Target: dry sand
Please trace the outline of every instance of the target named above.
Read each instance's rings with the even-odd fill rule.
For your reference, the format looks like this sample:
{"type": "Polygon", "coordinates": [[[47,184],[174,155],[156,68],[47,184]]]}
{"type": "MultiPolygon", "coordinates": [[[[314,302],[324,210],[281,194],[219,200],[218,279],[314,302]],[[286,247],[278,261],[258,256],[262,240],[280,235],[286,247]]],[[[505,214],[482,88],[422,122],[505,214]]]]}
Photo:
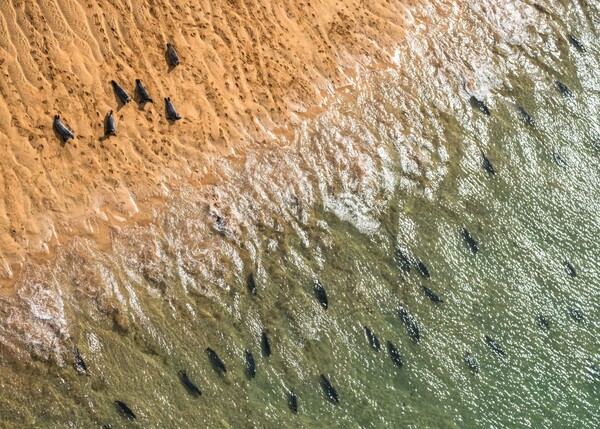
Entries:
{"type": "Polygon", "coordinates": [[[220,157],[268,146],[277,132],[284,132],[315,109],[327,94],[348,83],[349,77],[364,68],[389,63],[394,48],[402,44],[416,3],[396,1],[320,0],[313,1],[281,0],[122,1],[44,0],[30,1],[0,0],[0,189],[0,277],[5,285],[14,282],[25,259],[48,257],[54,249],[74,235],[88,234],[100,240],[111,225],[144,220],[144,207],[159,203],[168,182],[180,180],[207,181],[211,162],[220,157]],[[141,79],[156,103],[141,106],[134,102],[120,108],[110,82],[114,78],[134,97],[135,78],[141,79]],[[65,124],[75,132],[75,139],[63,145],[51,125],[54,114],[60,114],[65,124]],[[105,116],[111,109],[115,111],[117,137],[102,140],[105,116]],[[163,98],[169,96],[183,119],[173,125],[166,121],[163,98]],[[174,44],[182,63],[170,69],[165,58],[167,42],[174,44]]]}

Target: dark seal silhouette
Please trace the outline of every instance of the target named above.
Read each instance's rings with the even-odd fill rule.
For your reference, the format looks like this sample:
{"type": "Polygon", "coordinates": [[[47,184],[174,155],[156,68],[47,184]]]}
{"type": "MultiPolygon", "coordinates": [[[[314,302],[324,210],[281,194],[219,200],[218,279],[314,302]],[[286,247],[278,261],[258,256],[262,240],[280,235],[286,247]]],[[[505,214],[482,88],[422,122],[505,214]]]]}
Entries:
{"type": "Polygon", "coordinates": [[[566,97],[572,98],[573,97],[573,93],[570,90],[566,85],[559,81],[555,81],[555,84],[558,90],[566,97]]]}
{"type": "Polygon", "coordinates": [[[166,110],[166,116],[168,120],[175,121],[182,119],[181,116],[179,116],[170,100],[170,97],[167,97],[163,100],[165,100],[166,110]]]}
{"type": "Polygon", "coordinates": [[[405,253],[400,249],[396,249],[395,253],[396,259],[401,269],[405,272],[409,272],[411,263],[410,259],[406,253],[405,253]]]}
{"type": "Polygon", "coordinates": [[[178,373],[181,382],[188,392],[193,396],[201,396],[202,392],[201,391],[195,383],[193,383],[187,374],[188,373],[184,370],[180,370],[178,373]]]}
{"type": "Polygon", "coordinates": [[[392,361],[397,367],[401,368],[403,365],[403,361],[400,353],[395,347],[391,341],[387,341],[387,346],[388,352],[392,361]]]}
{"type": "Polygon", "coordinates": [[[420,335],[420,330],[418,325],[414,317],[410,314],[408,312],[403,306],[398,306],[398,312],[402,320],[404,326],[408,334],[412,341],[416,343],[420,341],[421,336],[420,335]]]}
{"type": "Polygon", "coordinates": [[[124,105],[132,101],[130,97],[127,93],[116,81],[112,80],[111,81],[112,85],[115,92],[118,97],[124,105]]]}
{"type": "Polygon", "coordinates": [[[517,110],[519,114],[519,115],[524,122],[528,125],[532,127],[536,127],[534,126],[536,125],[534,120],[531,116],[524,108],[520,107],[519,106],[517,110]]]}
{"type": "Polygon", "coordinates": [[[316,298],[324,309],[327,310],[328,308],[328,299],[326,291],[324,287],[320,282],[319,280],[315,280],[314,285],[314,293],[316,298]]]}
{"type": "Polygon", "coordinates": [[[119,412],[123,415],[122,416],[130,420],[134,420],[136,419],[136,415],[135,414],[130,408],[127,404],[119,400],[114,400],[115,403],[119,412]]]}
{"type": "Polygon", "coordinates": [[[488,116],[490,116],[490,111],[488,107],[483,100],[481,100],[474,96],[470,96],[470,102],[473,107],[478,109],[483,113],[488,116]]]}
{"type": "Polygon", "coordinates": [[[483,166],[485,170],[490,176],[494,176],[496,173],[494,168],[491,162],[486,155],[482,152],[482,160],[483,166]]]}
{"type": "Polygon", "coordinates": [[[249,291],[251,295],[256,296],[257,294],[257,288],[253,273],[250,273],[247,277],[246,282],[248,290],[249,291]]]}
{"type": "Polygon", "coordinates": [[[576,271],[573,265],[568,260],[564,260],[563,263],[568,275],[572,277],[576,277],[577,275],[576,271]]]}
{"type": "Polygon", "coordinates": [[[368,341],[370,345],[374,350],[379,351],[381,347],[378,339],[375,334],[371,331],[369,327],[365,326],[364,327],[364,328],[368,341]]]}
{"type": "Polygon", "coordinates": [[[538,314],[537,318],[536,318],[539,325],[541,327],[546,330],[549,330],[550,328],[550,322],[547,318],[547,317],[542,314],[538,314]]]}
{"type": "Polygon", "coordinates": [[[53,124],[56,131],[62,138],[63,142],[67,142],[68,139],[74,139],[74,135],[73,132],[64,125],[60,118],[60,115],[55,115],[54,118],[53,124]]]}
{"type": "Polygon", "coordinates": [[[572,319],[580,323],[584,323],[586,322],[586,318],[582,311],[576,308],[572,307],[569,309],[569,313],[572,319]]]}
{"type": "Polygon", "coordinates": [[[172,44],[168,43],[167,46],[167,55],[169,63],[172,67],[174,67],[180,64],[180,61],[177,53],[175,49],[172,44]]]}
{"type": "Polygon", "coordinates": [[[331,402],[335,404],[339,404],[339,399],[338,394],[336,390],[332,384],[325,375],[321,374],[320,377],[320,383],[323,390],[327,399],[331,402]]]}
{"type": "Polygon", "coordinates": [[[261,345],[262,353],[264,357],[269,357],[271,354],[271,347],[269,339],[267,334],[266,331],[263,331],[261,337],[261,345]]]}
{"type": "Polygon", "coordinates": [[[553,152],[553,159],[555,163],[559,166],[564,169],[567,168],[567,163],[565,159],[558,153],[557,152],[553,152]]]}
{"type": "Polygon", "coordinates": [[[215,370],[220,373],[226,373],[227,371],[225,365],[218,355],[213,349],[209,348],[205,349],[205,350],[212,365],[215,370]]]}
{"type": "Polygon", "coordinates": [[[251,379],[255,377],[256,373],[256,364],[253,356],[251,352],[247,350],[245,352],[246,375],[249,379],[251,379]]]}
{"type": "Polygon", "coordinates": [[[471,353],[467,352],[464,357],[464,360],[467,366],[473,373],[477,374],[479,371],[478,363],[472,355],[471,353]]]}
{"type": "Polygon", "coordinates": [[[154,101],[149,95],[146,89],[139,78],[135,80],[136,84],[136,90],[139,98],[139,102],[142,104],[147,103],[153,103],[154,101]]]}
{"type": "Polygon", "coordinates": [[[586,49],[582,42],[572,34],[569,34],[569,40],[571,43],[577,50],[581,52],[585,52],[587,50],[586,49]]]}
{"type": "Polygon", "coordinates": [[[288,406],[290,410],[294,413],[298,413],[298,399],[296,393],[293,391],[291,389],[288,393],[288,406]]]}
{"type": "Polygon", "coordinates": [[[428,287],[422,285],[422,289],[426,297],[430,299],[432,301],[436,303],[442,303],[444,302],[433,290],[428,287]]]}
{"type": "Polygon", "coordinates": [[[430,278],[430,273],[428,267],[420,260],[416,260],[416,267],[423,278],[430,278]]]}
{"type": "Polygon", "coordinates": [[[478,250],[478,244],[471,234],[466,228],[462,228],[461,233],[463,237],[465,243],[470,250],[473,255],[477,254],[478,250]]]}
{"type": "Polygon", "coordinates": [[[502,357],[506,356],[505,352],[501,346],[493,339],[490,336],[486,335],[485,340],[488,345],[493,352],[502,357]]]}
{"type": "Polygon", "coordinates": [[[80,353],[79,349],[75,346],[72,351],[74,358],[74,366],[77,371],[81,373],[86,373],[87,371],[87,366],[80,353]]]}
{"type": "Polygon", "coordinates": [[[106,118],[105,125],[105,137],[116,136],[116,125],[112,109],[107,116],[106,118]]]}

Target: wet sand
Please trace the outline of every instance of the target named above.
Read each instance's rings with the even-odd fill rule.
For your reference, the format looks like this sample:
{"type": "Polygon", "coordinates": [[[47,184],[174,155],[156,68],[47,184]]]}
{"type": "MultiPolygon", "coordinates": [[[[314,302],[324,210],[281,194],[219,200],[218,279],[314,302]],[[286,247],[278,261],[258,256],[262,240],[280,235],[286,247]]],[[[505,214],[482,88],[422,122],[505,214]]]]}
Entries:
{"type": "Polygon", "coordinates": [[[210,177],[210,165],[217,159],[269,146],[275,134],[284,132],[319,107],[324,97],[348,83],[353,75],[374,65],[389,64],[395,47],[400,45],[412,20],[415,2],[356,1],[283,2],[255,1],[224,1],[212,2],[160,1],[150,5],[145,2],[99,2],[92,4],[62,0],[8,3],[0,7],[0,127],[2,196],[0,200],[0,278],[5,286],[13,283],[27,258],[46,258],[74,236],[91,236],[108,244],[111,228],[133,221],[144,221],[149,205],[158,204],[168,193],[169,184],[181,180],[201,183],[219,180],[210,177]],[[51,122],[56,113],[74,133],[76,138],[63,145],[51,122]],[[136,78],[141,79],[155,104],[139,105],[134,91],[136,78]],[[114,109],[118,136],[104,139],[104,117],[114,109]],[[170,97],[183,120],[170,124],[165,117],[164,97],[170,97]],[[109,82],[115,79],[135,101],[122,106],[109,82]],[[173,43],[182,62],[178,67],[169,67],[166,56],[166,43],[173,43]]]}

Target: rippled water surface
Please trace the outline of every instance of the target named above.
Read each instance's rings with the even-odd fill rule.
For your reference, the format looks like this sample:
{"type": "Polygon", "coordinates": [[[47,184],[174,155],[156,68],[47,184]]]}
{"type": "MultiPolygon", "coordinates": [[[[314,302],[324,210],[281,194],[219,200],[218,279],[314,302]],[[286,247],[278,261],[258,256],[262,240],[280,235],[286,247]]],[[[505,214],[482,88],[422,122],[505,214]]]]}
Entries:
{"type": "Polygon", "coordinates": [[[15,296],[2,296],[0,338],[3,362],[0,409],[3,427],[227,427],[600,428],[600,346],[599,341],[600,233],[600,84],[597,40],[600,15],[596,2],[477,1],[460,6],[450,1],[432,3],[430,10],[415,11],[415,34],[397,51],[395,68],[368,74],[332,98],[326,111],[299,127],[293,139],[218,165],[209,184],[200,187],[183,184],[170,190],[168,207],[156,211],[152,224],[114,232],[112,251],[103,252],[85,238],[76,242],[52,264],[30,267],[15,296]],[[420,342],[412,341],[397,310],[401,304],[420,328],[420,342]],[[182,386],[177,373],[184,368],[203,393],[196,398],[182,386]],[[340,404],[329,403],[319,383],[323,373],[336,388],[340,404]],[[205,348],[216,350],[228,370],[223,376],[212,369],[205,348]],[[245,350],[252,352],[258,369],[253,380],[245,375],[245,350]],[[327,289],[328,309],[322,308],[313,290],[316,279],[327,289]],[[134,422],[120,415],[113,401],[123,400],[138,417],[134,422]],[[88,368],[85,375],[75,370],[72,348],[77,346],[88,368]],[[399,350],[404,366],[395,366],[387,352],[388,340],[399,350]],[[465,227],[478,243],[478,253],[473,255],[460,232],[465,227]],[[379,338],[381,351],[370,348],[365,325],[379,338]],[[261,332],[267,332],[273,354],[263,357],[261,332]],[[288,408],[288,391],[298,395],[298,414],[288,408]],[[502,357],[485,342],[489,335],[506,353],[502,357]],[[467,352],[478,362],[476,375],[464,361],[467,352]],[[437,304],[424,295],[425,285],[444,301],[437,304]],[[571,32],[586,46],[581,53],[568,38],[571,32]],[[491,114],[486,116],[469,97],[484,101],[491,114]],[[557,79],[569,88],[573,97],[564,96],[556,86],[557,79]],[[429,279],[418,273],[418,259],[428,267],[429,279]],[[252,273],[257,295],[250,294],[247,277],[252,273]],[[484,169],[483,154],[493,166],[495,176],[484,169]],[[527,124],[519,107],[529,113],[536,126],[527,124]],[[412,265],[404,271],[399,251],[412,265]],[[577,275],[570,275],[564,261],[569,261],[577,275]]]}

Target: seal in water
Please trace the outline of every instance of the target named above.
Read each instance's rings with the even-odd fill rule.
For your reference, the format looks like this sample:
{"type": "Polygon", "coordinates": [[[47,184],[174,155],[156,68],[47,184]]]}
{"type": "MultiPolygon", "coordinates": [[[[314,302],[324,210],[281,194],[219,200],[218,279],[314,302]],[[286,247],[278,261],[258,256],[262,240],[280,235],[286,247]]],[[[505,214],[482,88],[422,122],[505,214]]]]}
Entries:
{"type": "Polygon", "coordinates": [[[486,155],[482,152],[481,154],[482,156],[482,160],[483,166],[486,171],[490,176],[494,176],[495,175],[495,171],[492,164],[486,155]]]}
{"type": "Polygon", "coordinates": [[[123,402],[119,400],[114,401],[118,409],[122,415],[126,418],[131,420],[135,420],[136,416],[134,412],[130,409],[128,405],[123,402]]]}
{"type": "Polygon", "coordinates": [[[128,94],[127,93],[116,81],[112,80],[111,81],[111,82],[115,92],[121,101],[124,105],[132,101],[128,94]]]}
{"type": "Polygon", "coordinates": [[[326,291],[323,285],[321,284],[319,280],[315,280],[314,285],[314,292],[315,296],[323,308],[326,310],[328,309],[328,299],[326,291]]]}
{"type": "Polygon", "coordinates": [[[293,391],[291,389],[288,393],[288,404],[289,408],[293,413],[297,413],[298,411],[298,399],[296,393],[293,391]]]}
{"type": "Polygon", "coordinates": [[[410,258],[400,249],[396,249],[395,253],[397,261],[399,264],[401,269],[405,272],[409,272],[410,270],[410,258]]]}
{"type": "Polygon", "coordinates": [[[395,365],[400,368],[403,366],[403,361],[401,356],[399,352],[395,347],[391,341],[387,341],[387,348],[391,359],[394,364],[395,365]]]}
{"type": "Polygon", "coordinates": [[[261,345],[262,353],[264,357],[269,357],[271,354],[271,348],[269,340],[266,331],[263,331],[261,337],[261,345]]]}
{"type": "Polygon", "coordinates": [[[55,114],[53,123],[54,127],[58,134],[62,137],[63,141],[64,142],[65,142],[69,139],[74,139],[74,135],[72,131],[67,128],[62,122],[60,118],[60,115],[56,115],[55,114]]]}
{"type": "Polygon", "coordinates": [[[374,333],[366,326],[364,326],[365,332],[370,345],[374,350],[379,351],[381,347],[379,341],[374,333]]]}
{"type": "Polygon", "coordinates": [[[181,119],[181,118],[177,113],[173,105],[170,100],[170,97],[167,97],[163,100],[165,100],[167,116],[167,119],[172,121],[176,121],[181,119]]]}
{"type": "Polygon", "coordinates": [[[324,392],[326,396],[329,401],[335,404],[339,404],[339,398],[336,390],[331,383],[325,376],[326,375],[321,374],[320,377],[320,383],[324,392]]]}
{"type": "Polygon", "coordinates": [[[409,314],[407,310],[403,306],[399,306],[398,309],[399,314],[402,320],[406,330],[412,341],[416,343],[420,341],[420,330],[418,325],[416,321],[413,316],[409,314]]]}
{"type": "Polygon", "coordinates": [[[422,289],[425,295],[432,301],[436,303],[443,303],[444,301],[431,289],[425,286],[422,286],[422,289]]]}
{"type": "Polygon", "coordinates": [[[78,347],[74,347],[72,351],[73,352],[74,360],[74,366],[77,371],[81,373],[86,373],[87,371],[87,366],[85,362],[80,354],[78,347]]]}
{"type": "Polygon", "coordinates": [[[572,277],[576,277],[577,275],[576,271],[573,265],[568,260],[564,260],[563,263],[563,264],[566,269],[568,275],[572,277]]]}
{"type": "Polygon", "coordinates": [[[490,111],[484,101],[480,100],[474,96],[470,96],[470,102],[472,106],[477,108],[483,113],[486,115],[490,116],[490,111]]]}
{"type": "Polygon", "coordinates": [[[167,46],[167,54],[169,62],[170,65],[174,67],[180,64],[180,62],[177,54],[172,44],[168,43],[167,46]]]}
{"type": "Polygon", "coordinates": [[[193,383],[187,374],[185,370],[180,370],[178,373],[181,382],[189,393],[193,396],[197,396],[195,397],[201,396],[202,392],[201,391],[195,383],[193,383]]]}
{"type": "Polygon", "coordinates": [[[257,294],[257,289],[253,273],[250,273],[247,278],[247,287],[252,296],[256,296],[257,294]]]}
{"type": "Polygon", "coordinates": [[[563,169],[567,167],[567,164],[563,157],[555,151],[553,154],[553,159],[555,163],[563,169]]]}
{"type": "Polygon", "coordinates": [[[477,254],[478,250],[478,245],[477,241],[473,238],[469,231],[465,228],[463,228],[461,232],[462,235],[465,243],[470,250],[473,255],[477,254]]]}
{"type": "Polygon", "coordinates": [[[566,97],[573,97],[573,95],[569,88],[561,82],[559,81],[555,81],[555,84],[558,90],[566,97]]]}
{"type": "Polygon", "coordinates": [[[578,309],[573,307],[569,308],[569,313],[571,317],[574,320],[580,323],[585,323],[586,319],[585,315],[578,309]]]}
{"type": "Polygon", "coordinates": [[[109,113],[107,116],[105,123],[105,136],[107,137],[112,136],[116,136],[116,126],[112,111],[111,109],[109,113]]]}
{"type": "Polygon", "coordinates": [[[416,266],[418,270],[422,277],[426,278],[430,278],[430,273],[426,265],[420,260],[416,260],[416,266]]]}
{"type": "Polygon", "coordinates": [[[525,109],[519,106],[517,110],[522,120],[527,124],[532,127],[535,127],[535,121],[525,109]]]}
{"type": "Polygon", "coordinates": [[[250,379],[254,378],[256,374],[256,366],[254,358],[250,351],[246,350],[245,352],[246,372],[246,376],[250,379]]]}
{"type": "Polygon", "coordinates": [[[223,362],[214,350],[210,348],[205,349],[205,350],[213,367],[217,372],[222,373],[226,373],[227,371],[225,366],[223,362]]]}
{"type": "Polygon", "coordinates": [[[474,373],[477,374],[479,371],[478,363],[472,355],[471,353],[467,352],[464,357],[464,360],[469,369],[474,373]]]}
{"type": "Polygon", "coordinates": [[[494,340],[490,337],[491,336],[485,335],[485,340],[488,345],[491,349],[493,351],[500,356],[503,357],[505,356],[505,353],[502,347],[494,340]]]}
{"type": "Polygon", "coordinates": [[[571,43],[577,50],[581,52],[585,52],[586,50],[585,46],[572,34],[569,34],[569,40],[571,43]]]}
{"type": "Polygon", "coordinates": [[[149,95],[146,89],[139,78],[135,80],[136,84],[136,90],[138,94],[139,98],[139,102],[142,104],[147,103],[153,103],[154,101],[149,95]]]}
{"type": "Polygon", "coordinates": [[[542,314],[538,314],[537,319],[538,324],[543,328],[546,330],[549,330],[550,328],[550,323],[548,319],[542,314]]]}

